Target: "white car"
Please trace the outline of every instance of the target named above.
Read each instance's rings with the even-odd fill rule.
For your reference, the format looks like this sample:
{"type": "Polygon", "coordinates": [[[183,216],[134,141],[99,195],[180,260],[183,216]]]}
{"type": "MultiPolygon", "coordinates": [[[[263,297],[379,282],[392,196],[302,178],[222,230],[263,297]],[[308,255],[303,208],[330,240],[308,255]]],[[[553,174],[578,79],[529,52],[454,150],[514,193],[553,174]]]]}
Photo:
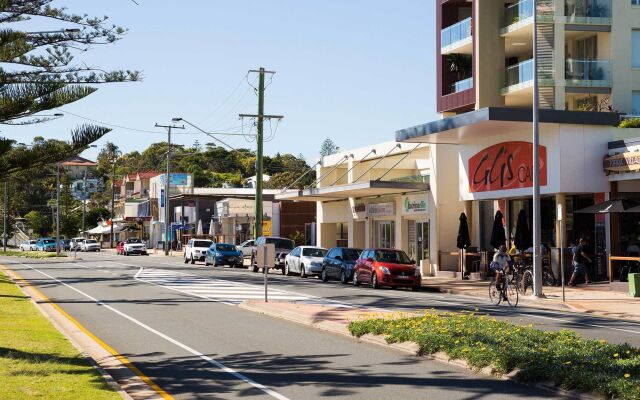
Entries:
{"type": "Polygon", "coordinates": [[[86,239],[80,243],[80,251],[84,252],[95,251],[101,251],[101,245],[97,240],[93,239],[86,239]]]}
{"type": "Polygon", "coordinates": [[[146,243],[142,239],[136,238],[128,238],[123,245],[122,254],[126,256],[133,254],[148,255],[146,243]]]}
{"type": "Polygon", "coordinates": [[[252,251],[255,245],[255,241],[253,240],[247,240],[236,246],[236,249],[242,252],[244,258],[253,256],[252,255],[252,251]]]}
{"type": "Polygon", "coordinates": [[[37,245],[36,247],[37,240],[29,240],[22,242],[19,246],[20,250],[23,251],[36,251],[37,249],[37,245]]]}
{"type": "Polygon", "coordinates": [[[205,261],[206,254],[209,247],[213,244],[213,240],[201,239],[190,239],[184,249],[184,262],[185,264],[189,262],[193,264],[197,261],[205,261]]]}
{"type": "Polygon", "coordinates": [[[322,266],[323,260],[327,253],[327,249],[313,246],[300,246],[293,249],[285,258],[285,275],[289,276],[293,273],[299,273],[302,278],[306,277],[308,275],[320,275],[322,271],[322,266]]]}
{"type": "Polygon", "coordinates": [[[77,238],[72,238],[70,244],[70,251],[75,251],[73,250],[80,251],[81,251],[81,245],[83,241],[87,238],[79,237],[75,237],[77,238]]]}

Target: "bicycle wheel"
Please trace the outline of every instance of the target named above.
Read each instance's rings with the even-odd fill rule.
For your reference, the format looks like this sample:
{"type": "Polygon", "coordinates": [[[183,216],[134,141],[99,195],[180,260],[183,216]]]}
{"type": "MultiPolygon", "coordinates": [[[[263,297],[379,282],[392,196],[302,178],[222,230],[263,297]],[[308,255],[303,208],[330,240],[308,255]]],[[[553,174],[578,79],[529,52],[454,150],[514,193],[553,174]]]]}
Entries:
{"type": "Polygon", "coordinates": [[[502,299],[501,291],[496,287],[496,281],[494,280],[490,283],[489,290],[489,295],[490,301],[492,304],[499,305],[502,299]]]}
{"type": "Polygon", "coordinates": [[[549,270],[545,268],[543,271],[543,285],[548,286],[554,286],[556,281],[554,276],[552,272],[549,270]]]}
{"type": "Polygon", "coordinates": [[[517,288],[513,285],[509,283],[507,283],[505,293],[507,300],[508,304],[512,307],[516,307],[518,303],[519,297],[517,288]]]}
{"type": "Polygon", "coordinates": [[[521,280],[521,290],[520,290],[523,295],[527,295],[527,290],[531,289],[532,291],[533,287],[533,275],[531,270],[526,270],[528,271],[525,271],[521,280]]]}

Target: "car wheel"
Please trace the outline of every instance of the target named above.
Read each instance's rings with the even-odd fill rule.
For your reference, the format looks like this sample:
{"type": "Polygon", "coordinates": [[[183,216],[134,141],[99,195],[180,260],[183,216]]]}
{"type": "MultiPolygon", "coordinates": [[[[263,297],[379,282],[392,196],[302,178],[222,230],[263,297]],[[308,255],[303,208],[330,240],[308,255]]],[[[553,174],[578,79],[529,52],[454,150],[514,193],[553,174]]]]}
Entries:
{"type": "Polygon", "coordinates": [[[327,273],[326,268],[323,268],[321,273],[320,277],[323,282],[328,282],[329,279],[327,273]]]}
{"type": "MultiPolygon", "coordinates": [[[[195,259],[193,258],[193,254],[191,254],[190,260],[191,264],[195,264],[195,259]]],[[[215,262],[214,265],[215,267],[215,262]]]]}
{"type": "Polygon", "coordinates": [[[218,267],[218,265],[215,259],[215,257],[212,261],[212,265],[214,268],[218,267]]]}
{"type": "Polygon", "coordinates": [[[289,263],[287,262],[285,262],[284,273],[285,276],[291,276],[290,268],[289,267],[289,263]]]}
{"type": "Polygon", "coordinates": [[[307,276],[305,269],[305,268],[304,264],[301,264],[300,267],[300,277],[302,278],[306,278],[307,276]]]}
{"type": "Polygon", "coordinates": [[[380,287],[379,283],[378,282],[377,273],[373,272],[371,280],[371,287],[374,289],[379,289],[380,287]]]}
{"type": "Polygon", "coordinates": [[[352,277],[352,282],[353,286],[360,286],[361,283],[359,281],[357,275],[357,274],[354,270],[353,279],[352,277]]]}
{"type": "Polygon", "coordinates": [[[185,252],[184,257],[184,262],[186,265],[189,261],[185,252]]]}
{"type": "Polygon", "coordinates": [[[255,265],[255,260],[252,256],[251,263],[251,268],[254,273],[257,273],[259,270],[256,264],[255,265]]]}
{"type": "Polygon", "coordinates": [[[348,282],[347,276],[345,271],[343,270],[342,269],[340,276],[340,282],[343,284],[347,284],[348,282]]]}

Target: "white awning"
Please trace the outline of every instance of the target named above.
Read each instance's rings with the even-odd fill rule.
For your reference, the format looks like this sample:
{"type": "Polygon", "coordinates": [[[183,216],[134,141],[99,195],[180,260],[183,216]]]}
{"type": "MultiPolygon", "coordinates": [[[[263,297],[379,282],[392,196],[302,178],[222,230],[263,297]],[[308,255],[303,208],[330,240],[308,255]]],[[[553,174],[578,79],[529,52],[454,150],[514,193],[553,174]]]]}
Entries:
{"type": "MultiPolygon", "coordinates": [[[[88,234],[95,235],[111,234],[111,226],[98,226],[96,227],[91,229],[85,232],[88,234]]],[[[113,232],[116,233],[120,232],[123,228],[123,226],[121,225],[115,225],[113,228],[113,232]]]]}
{"type": "Polygon", "coordinates": [[[275,196],[276,200],[316,201],[322,201],[341,200],[351,198],[358,198],[406,193],[417,192],[429,190],[429,184],[425,182],[378,181],[370,181],[316,188],[312,188],[301,190],[294,190],[281,193],[275,196]]]}

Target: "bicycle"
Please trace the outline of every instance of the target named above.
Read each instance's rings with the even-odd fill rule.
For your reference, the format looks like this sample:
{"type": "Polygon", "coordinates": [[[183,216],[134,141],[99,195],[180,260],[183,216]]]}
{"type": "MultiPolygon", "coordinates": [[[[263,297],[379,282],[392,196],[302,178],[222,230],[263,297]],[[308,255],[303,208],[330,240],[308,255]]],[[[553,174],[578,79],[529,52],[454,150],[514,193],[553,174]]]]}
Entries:
{"type": "Polygon", "coordinates": [[[512,283],[513,277],[510,279],[505,275],[502,280],[502,284],[500,288],[497,287],[497,284],[495,279],[492,280],[489,287],[489,296],[490,300],[493,304],[498,305],[504,300],[512,307],[516,307],[518,303],[519,296],[517,287],[512,283]]]}

